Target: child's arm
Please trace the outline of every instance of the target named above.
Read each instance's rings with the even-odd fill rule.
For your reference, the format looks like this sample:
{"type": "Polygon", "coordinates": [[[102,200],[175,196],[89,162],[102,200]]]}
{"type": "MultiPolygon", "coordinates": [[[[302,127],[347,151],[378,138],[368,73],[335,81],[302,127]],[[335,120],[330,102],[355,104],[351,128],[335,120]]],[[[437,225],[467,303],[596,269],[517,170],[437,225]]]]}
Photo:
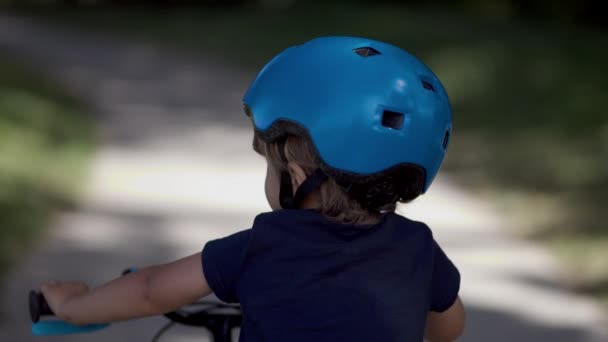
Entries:
{"type": "Polygon", "coordinates": [[[184,305],[190,304],[212,292],[204,276],[202,267],[201,254],[199,253],[168,264],[145,268],[117,279],[91,291],[83,283],[67,282],[52,282],[44,285],[41,289],[49,305],[58,317],[70,323],[80,325],[96,323],[106,323],[168,313],[184,305]]]}
{"type": "Polygon", "coordinates": [[[450,308],[443,312],[428,312],[425,334],[425,338],[429,341],[434,342],[443,342],[454,341],[463,334],[465,322],[465,313],[463,305],[459,297],[450,308]]]}

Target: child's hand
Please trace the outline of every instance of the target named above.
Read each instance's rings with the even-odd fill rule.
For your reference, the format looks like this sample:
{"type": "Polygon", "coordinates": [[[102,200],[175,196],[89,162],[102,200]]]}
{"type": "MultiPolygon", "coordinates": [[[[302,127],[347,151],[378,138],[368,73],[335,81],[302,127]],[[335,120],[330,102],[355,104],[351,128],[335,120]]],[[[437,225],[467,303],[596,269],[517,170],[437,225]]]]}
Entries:
{"type": "Polygon", "coordinates": [[[55,314],[59,318],[69,322],[70,319],[67,308],[69,302],[75,298],[83,295],[89,292],[89,288],[86,284],[79,282],[57,282],[48,282],[41,287],[41,291],[45,298],[49,306],[55,314]]]}

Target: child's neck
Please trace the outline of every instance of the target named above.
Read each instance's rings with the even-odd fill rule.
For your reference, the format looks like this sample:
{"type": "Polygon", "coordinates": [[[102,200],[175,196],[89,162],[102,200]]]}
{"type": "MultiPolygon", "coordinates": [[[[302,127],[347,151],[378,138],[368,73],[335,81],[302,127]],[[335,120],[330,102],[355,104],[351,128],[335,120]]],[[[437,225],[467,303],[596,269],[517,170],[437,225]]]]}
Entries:
{"type": "Polygon", "coordinates": [[[304,198],[299,207],[302,209],[312,209],[316,210],[321,208],[320,194],[317,191],[304,198]]]}

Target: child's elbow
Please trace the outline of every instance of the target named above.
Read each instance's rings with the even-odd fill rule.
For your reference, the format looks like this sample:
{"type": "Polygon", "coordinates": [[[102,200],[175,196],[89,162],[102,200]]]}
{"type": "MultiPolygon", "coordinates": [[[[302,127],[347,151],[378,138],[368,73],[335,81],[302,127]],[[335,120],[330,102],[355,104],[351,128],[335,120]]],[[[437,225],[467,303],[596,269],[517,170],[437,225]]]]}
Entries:
{"type": "Polygon", "coordinates": [[[445,312],[439,313],[432,312],[428,314],[425,336],[428,341],[433,342],[442,342],[453,341],[463,335],[465,326],[465,312],[464,307],[459,297],[452,306],[447,310],[445,312]]]}
{"type": "Polygon", "coordinates": [[[159,281],[156,272],[159,267],[150,267],[142,280],[141,293],[141,302],[142,306],[141,311],[144,315],[158,315],[170,311],[167,307],[166,303],[159,297],[158,283],[159,281]]]}

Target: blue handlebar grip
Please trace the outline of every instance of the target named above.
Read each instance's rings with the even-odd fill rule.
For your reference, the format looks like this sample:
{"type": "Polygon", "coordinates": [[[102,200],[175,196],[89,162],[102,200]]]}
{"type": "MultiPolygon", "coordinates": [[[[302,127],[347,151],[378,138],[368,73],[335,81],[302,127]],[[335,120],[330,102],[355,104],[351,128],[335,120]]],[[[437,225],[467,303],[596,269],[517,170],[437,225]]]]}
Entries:
{"type": "Polygon", "coordinates": [[[55,320],[50,321],[41,321],[32,325],[32,334],[36,336],[68,335],[69,334],[78,334],[94,332],[105,328],[109,326],[109,324],[95,324],[83,326],[78,326],[72,325],[63,321],[55,320]]]}
{"type": "Polygon", "coordinates": [[[34,291],[30,291],[29,300],[30,315],[33,323],[32,326],[32,334],[36,336],[42,336],[61,335],[87,333],[96,331],[108,327],[110,324],[98,324],[82,326],[76,326],[63,321],[57,320],[40,321],[40,317],[54,315],[44,297],[40,292],[34,291]]]}
{"type": "MultiPolygon", "coordinates": [[[[36,336],[43,336],[62,335],[88,333],[97,331],[108,327],[111,324],[94,324],[82,326],[76,326],[60,320],[52,320],[40,321],[40,317],[54,315],[43,295],[39,292],[31,290],[29,297],[29,306],[32,323],[32,334],[36,336]]],[[[122,276],[131,273],[138,271],[136,267],[132,267],[123,271],[122,276]]]]}

